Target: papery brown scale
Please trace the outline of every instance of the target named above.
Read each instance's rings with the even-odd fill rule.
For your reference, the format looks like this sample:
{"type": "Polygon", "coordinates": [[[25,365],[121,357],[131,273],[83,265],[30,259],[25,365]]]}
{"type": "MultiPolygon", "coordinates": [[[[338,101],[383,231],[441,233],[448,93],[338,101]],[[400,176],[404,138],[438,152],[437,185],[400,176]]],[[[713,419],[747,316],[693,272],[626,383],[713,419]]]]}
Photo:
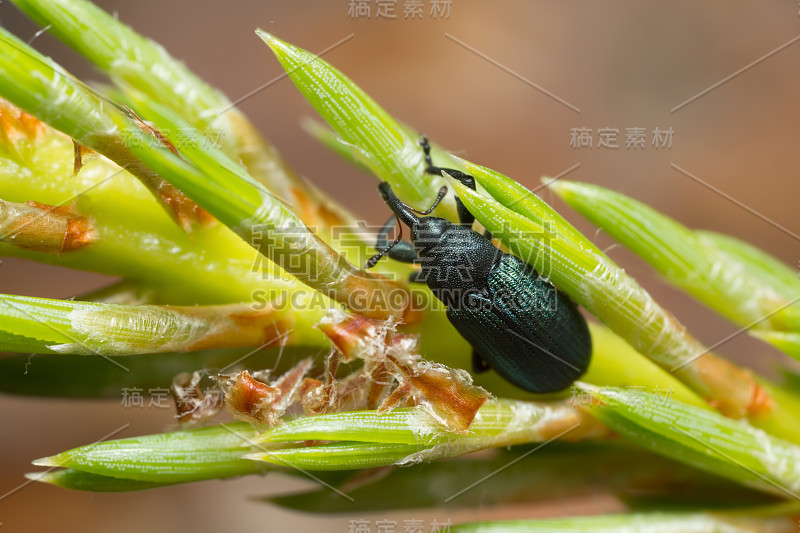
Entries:
{"type": "Polygon", "coordinates": [[[449,427],[457,431],[466,431],[474,419],[479,409],[488,399],[489,395],[485,390],[465,382],[451,370],[442,367],[428,366],[423,366],[412,367],[391,356],[386,357],[401,374],[400,379],[411,386],[417,404],[427,401],[433,410],[444,419],[449,427]]]}
{"type": "Polygon", "coordinates": [[[401,383],[396,387],[380,405],[377,410],[379,415],[399,407],[405,407],[411,399],[414,390],[413,386],[409,383],[401,383]]]}
{"type": "Polygon", "coordinates": [[[328,404],[328,398],[327,389],[323,383],[319,380],[311,378],[306,378],[301,388],[301,404],[304,412],[307,416],[323,414],[328,404]]]}
{"type": "Polygon", "coordinates": [[[225,393],[225,403],[235,418],[243,418],[250,421],[268,422],[268,413],[271,403],[280,396],[280,390],[254,379],[246,369],[238,374],[225,393]]]}
{"type": "Polygon", "coordinates": [[[67,227],[61,250],[63,252],[68,252],[80,249],[87,246],[93,242],[95,237],[92,225],[88,219],[84,217],[73,218],[68,220],[67,227]]]}
{"type": "Polygon", "coordinates": [[[384,321],[351,314],[338,321],[324,321],[319,323],[317,327],[328,337],[331,342],[344,356],[346,362],[359,358],[363,359],[369,356],[369,351],[373,348],[370,344],[375,342],[374,335],[377,330],[384,325],[384,321]]]}
{"type": "Polygon", "coordinates": [[[305,376],[313,366],[313,361],[310,357],[303,360],[283,375],[272,384],[279,390],[281,396],[285,398],[290,398],[295,392],[299,392],[302,388],[305,376]]]}

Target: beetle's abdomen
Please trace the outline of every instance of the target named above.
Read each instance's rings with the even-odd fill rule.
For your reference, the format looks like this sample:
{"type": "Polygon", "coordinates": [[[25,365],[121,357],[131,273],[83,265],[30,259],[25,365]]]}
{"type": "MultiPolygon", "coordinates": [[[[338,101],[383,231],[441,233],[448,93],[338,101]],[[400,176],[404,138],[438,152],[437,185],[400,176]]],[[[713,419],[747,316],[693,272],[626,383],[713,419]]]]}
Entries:
{"type": "Polygon", "coordinates": [[[515,256],[504,254],[489,274],[486,296],[472,296],[460,306],[451,306],[446,314],[452,323],[494,370],[514,385],[532,392],[543,393],[563,390],[582,375],[588,367],[592,349],[588,326],[574,303],[551,284],[540,278],[534,269],[515,256]]]}

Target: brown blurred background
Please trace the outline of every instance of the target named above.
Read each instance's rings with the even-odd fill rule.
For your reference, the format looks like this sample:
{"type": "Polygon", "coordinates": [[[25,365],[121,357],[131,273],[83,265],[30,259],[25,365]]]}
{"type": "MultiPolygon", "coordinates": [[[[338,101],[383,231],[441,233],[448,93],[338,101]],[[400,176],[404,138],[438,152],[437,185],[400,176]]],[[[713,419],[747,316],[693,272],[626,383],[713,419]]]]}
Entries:
{"type": "MultiPolygon", "coordinates": [[[[800,35],[798,3],[725,1],[660,3],[629,0],[614,2],[451,1],[449,18],[432,18],[430,0],[425,0],[422,20],[404,20],[404,0],[397,0],[396,19],[376,19],[377,5],[371,1],[371,18],[349,16],[349,1],[181,1],[97,2],[186,62],[194,71],[235,100],[282,73],[279,63],[252,31],[258,26],[310,51],[320,51],[353,33],[354,37],[324,56],[396,116],[452,151],[535,187],[543,175],[556,175],[580,163],[566,178],[591,182],[626,193],[694,228],[714,229],[748,240],[796,267],[800,258],[800,244],[791,236],[671,168],[674,163],[793,232],[800,233],[797,217],[800,165],[797,154],[800,107],[795,103],[800,85],[800,43],[791,44],[676,111],[669,111],[800,35]],[[577,149],[569,145],[572,128],[592,128],[594,147],[577,149]],[[617,128],[619,150],[597,149],[599,128],[617,128]],[[625,129],[645,128],[645,149],[625,149],[625,129]],[[652,129],[674,130],[670,149],[652,146],[652,129]],[[551,98],[520,78],[540,86],[581,112],[551,98]],[[500,64],[516,76],[466,48],[459,41],[500,64]]],[[[348,530],[348,520],[373,516],[314,517],[293,514],[245,500],[298,485],[277,476],[163,489],[135,494],[91,495],[32,484],[0,501],[2,530],[37,531],[56,526],[63,531],[172,531],[180,529],[251,531],[282,528],[348,530]]],[[[156,432],[173,423],[170,411],[124,410],[118,402],[48,401],[2,397],[0,408],[3,420],[1,494],[20,484],[31,460],[95,440],[130,421],[121,437],[156,432]]],[[[240,106],[297,170],[372,223],[384,221],[387,211],[377,199],[374,180],[342,162],[311,140],[298,125],[300,117],[316,116],[287,78],[243,101],[240,106]]],[[[622,248],[616,246],[609,254],[635,276],[700,339],[711,345],[738,330],[671,288],[622,248]]],[[[6,259],[0,267],[0,292],[66,298],[105,284],[111,279],[6,259]]],[[[393,519],[466,520],[601,512],[619,508],[606,497],[597,500],[494,511],[478,509],[457,513],[430,511],[385,514],[393,519]]],[[[768,371],[787,360],[742,334],[721,346],[718,352],[768,371]]],[[[88,64],[54,39],[44,34],[33,43],[83,79],[103,79],[88,64]]],[[[9,4],[1,3],[0,22],[26,41],[37,29],[9,4]]],[[[543,196],[604,247],[614,244],[547,193],[543,196]]]]}

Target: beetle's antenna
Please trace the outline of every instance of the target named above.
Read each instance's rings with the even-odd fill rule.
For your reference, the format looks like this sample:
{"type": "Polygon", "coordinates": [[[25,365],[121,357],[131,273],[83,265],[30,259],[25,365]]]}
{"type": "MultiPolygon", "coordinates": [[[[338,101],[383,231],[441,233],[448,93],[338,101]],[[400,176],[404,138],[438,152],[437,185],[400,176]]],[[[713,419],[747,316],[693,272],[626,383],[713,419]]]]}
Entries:
{"type": "Polygon", "coordinates": [[[439,191],[436,199],[431,207],[423,211],[419,211],[405,204],[402,204],[411,211],[419,215],[427,215],[431,213],[437,207],[444,197],[447,194],[448,190],[446,186],[442,186],[439,191]]]}
{"type": "Polygon", "coordinates": [[[399,217],[395,214],[395,218],[399,227],[398,235],[391,244],[390,244],[383,250],[373,256],[366,262],[364,266],[364,270],[370,269],[375,266],[380,259],[402,240],[403,235],[402,224],[399,217]]]}

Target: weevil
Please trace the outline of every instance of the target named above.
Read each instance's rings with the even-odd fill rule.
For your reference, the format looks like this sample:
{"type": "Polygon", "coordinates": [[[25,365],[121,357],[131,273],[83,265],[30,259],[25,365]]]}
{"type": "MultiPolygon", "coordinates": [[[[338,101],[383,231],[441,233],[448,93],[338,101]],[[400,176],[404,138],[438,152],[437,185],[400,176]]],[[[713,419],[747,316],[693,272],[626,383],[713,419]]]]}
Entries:
{"type": "MultiPolygon", "coordinates": [[[[411,281],[426,283],[436,297],[446,305],[448,319],[473,348],[473,369],[479,372],[491,368],[512,384],[530,392],[545,393],[564,390],[588,369],[592,347],[589,331],[585,320],[574,303],[533,268],[515,255],[505,253],[492,244],[491,235],[478,233],[472,229],[475,218],[458,198],[455,198],[460,223],[455,224],[446,219],[429,215],[447,194],[447,187],[441,188],[433,205],[425,211],[418,211],[405,204],[396,195],[387,181],[379,185],[381,197],[394,214],[379,232],[376,248],[379,252],[366,263],[369,269],[384,255],[403,262],[419,264],[421,268],[412,274],[411,281]],[[401,223],[399,235],[389,244],[388,237],[396,222],[401,223]],[[402,224],[410,228],[411,242],[402,240],[402,224]]],[[[423,135],[421,142],[429,174],[439,174],[443,171],[475,191],[475,178],[456,170],[433,167],[428,142],[423,135]]]]}

